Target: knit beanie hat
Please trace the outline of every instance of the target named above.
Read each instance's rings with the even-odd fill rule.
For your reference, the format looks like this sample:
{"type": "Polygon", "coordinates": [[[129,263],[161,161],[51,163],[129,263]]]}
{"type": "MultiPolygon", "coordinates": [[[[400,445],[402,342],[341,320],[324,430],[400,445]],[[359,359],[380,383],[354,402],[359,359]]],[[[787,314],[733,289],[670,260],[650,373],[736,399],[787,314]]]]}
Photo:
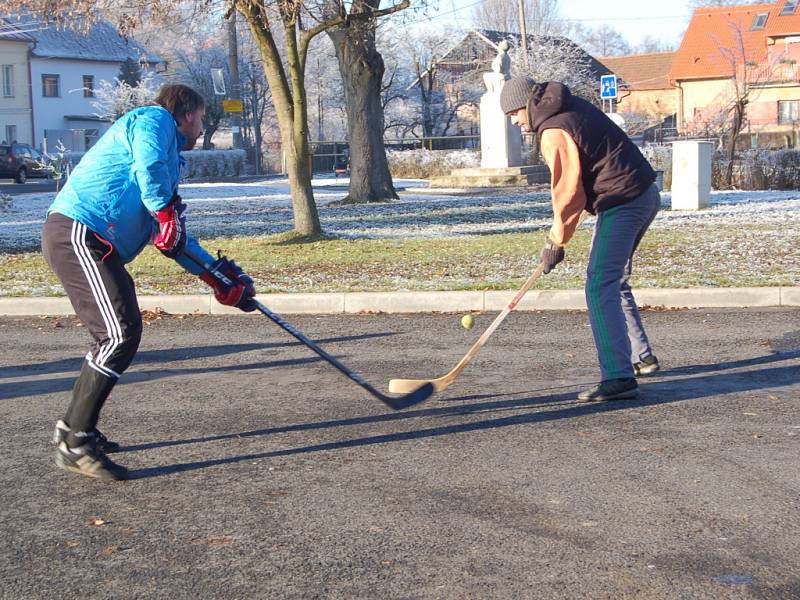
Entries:
{"type": "Polygon", "coordinates": [[[501,109],[507,114],[518,109],[527,107],[528,101],[533,88],[536,84],[534,80],[528,77],[515,77],[505,81],[501,91],[500,100],[501,109]]]}

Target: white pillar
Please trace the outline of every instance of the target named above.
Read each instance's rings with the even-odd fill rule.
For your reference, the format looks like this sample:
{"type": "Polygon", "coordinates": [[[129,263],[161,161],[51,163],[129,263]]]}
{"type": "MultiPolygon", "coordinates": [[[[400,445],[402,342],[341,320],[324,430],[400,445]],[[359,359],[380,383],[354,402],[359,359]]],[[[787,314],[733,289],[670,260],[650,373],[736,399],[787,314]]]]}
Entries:
{"type": "Polygon", "coordinates": [[[671,208],[675,210],[699,210],[708,206],[711,187],[711,170],[713,147],[712,142],[690,141],[673,142],[671,208]]]}

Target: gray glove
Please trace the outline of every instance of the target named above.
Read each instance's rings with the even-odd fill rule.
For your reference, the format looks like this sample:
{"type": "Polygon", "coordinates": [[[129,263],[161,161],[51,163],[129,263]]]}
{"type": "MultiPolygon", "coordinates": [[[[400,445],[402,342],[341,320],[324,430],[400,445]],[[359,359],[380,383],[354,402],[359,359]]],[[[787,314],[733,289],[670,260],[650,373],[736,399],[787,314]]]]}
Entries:
{"type": "Polygon", "coordinates": [[[541,251],[540,258],[544,274],[548,274],[554,267],[564,259],[565,255],[564,248],[556,244],[548,238],[544,246],[541,251]]]}

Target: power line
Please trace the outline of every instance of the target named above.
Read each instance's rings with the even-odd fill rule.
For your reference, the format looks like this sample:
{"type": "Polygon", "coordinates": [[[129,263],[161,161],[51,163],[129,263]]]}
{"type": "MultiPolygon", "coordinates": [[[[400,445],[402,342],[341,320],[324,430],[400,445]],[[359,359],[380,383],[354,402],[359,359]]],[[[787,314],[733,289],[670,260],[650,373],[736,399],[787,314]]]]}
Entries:
{"type": "MultiPolygon", "coordinates": [[[[555,22],[590,22],[621,21],[654,21],[667,20],[686,19],[688,15],[669,15],[665,16],[641,17],[606,17],[584,18],[574,18],[562,17],[550,19],[555,22]]],[[[483,3],[485,0],[476,0],[478,1],[432,16],[421,16],[417,21],[429,21],[450,16],[471,8],[483,3]]]]}

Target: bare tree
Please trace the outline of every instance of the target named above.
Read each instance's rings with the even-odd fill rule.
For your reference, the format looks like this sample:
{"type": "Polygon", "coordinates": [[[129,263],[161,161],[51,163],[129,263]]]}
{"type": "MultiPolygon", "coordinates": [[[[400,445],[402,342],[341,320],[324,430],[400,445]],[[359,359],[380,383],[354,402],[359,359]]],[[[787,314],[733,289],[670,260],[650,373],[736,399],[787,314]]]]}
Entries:
{"type": "Polygon", "coordinates": [[[595,56],[614,56],[631,54],[631,47],[620,32],[613,27],[607,24],[603,24],[596,28],[583,28],[575,29],[572,38],[577,42],[588,52],[595,56]]]}
{"type": "Polygon", "coordinates": [[[97,117],[113,120],[117,119],[124,114],[135,108],[149,104],[155,96],[157,87],[156,78],[148,71],[136,85],[132,86],[128,83],[117,78],[112,81],[101,80],[94,93],[95,98],[92,102],[97,117]]]}
{"type": "Polygon", "coordinates": [[[653,36],[645,35],[637,45],[633,48],[633,52],[638,54],[645,53],[652,53],[671,52],[675,50],[675,44],[653,36]]]}
{"type": "Polygon", "coordinates": [[[513,48],[509,53],[512,58],[512,74],[532,77],[536,81],[559,81],[568,86],[574,93],[596,103],[599,92],[596,77],[591,68],[590,57],[576,44],[564,38],[544,36],[534,39],[528,49],[528,61],[524,60],[521,48],[513,48]]]}
{"type": "Polygon", "coordinates": [[[726,183],[731,186],[736,146],[738,138],[745,125],[747,106],[752,100],[756,90],[754,84],[762,82],[769,78],[770,65],[758,64],[750,55],[753,51],[745,45],[744,33],[739,23],[729,22],[733,35],[733,45],[717,44],[718,50],[730,67],[731,72],[732,96],[727,107],[728,113],[731,117],[727,152],[728,156],[728,163],[726,173],[726,183]]]}
{"type": "MultiPolygon", "coordinates": [[[[281,136],[282,147],[290,182],[295,232],[301,237],[315,237],[322,232],[311,184],[307,96],[305,77],[310,42],[317,36],[331,29],[345,86],[351,141],[354,147],[352,153],[354,177],[351,181],[351,199],[354,187],[362,191],[356,199],[396,198],[383,147],[380,85],[383,74],[383,62],[374,45],[375,28],[378,18],[407,8],[410,0],[382,9],[378,8],[380,0],[222,0],[226,19],[235,10],[243,16],[258,47],[263,70],[269,85],[281,136]],[[320,1],[326,10],[320,13],[320,1]]],[[[123,34],[132,33],[142,22],[171,23],[190,15],[207,13],[220,5],[206,0],[129,0],[123,10],[115,0],[69,0],[62,12],[53,13],[52,0],[6,0],[7,11],[28,10],[45,19],[56,20],[73,27],[92,22],[100,15],[115,9],[118,28],[123,34]]]]}
{"type": "Polygon", "coordinates": [[[741,133],[747,125],[747,108],[757,97],[763,84],[781,77],[778,68],[783,52],[769,53],[765,61],[757,62],[754,49],[745,43],[744,25],[730,20],[728,24],[732,34],[727,42],[715,38],[717,52],[728,72],[729,88],[719,93],[715,100],[701,110],[687,126],[688,131],[694,133],[716,134],[727,143],[726,151],[728,162],[725,175],[726,184],[731,186],[737,142],[741,133]]]}
{"type": "Polygon", "coordinates": [[[379,18],[404,10],[410,6],[410,0],[403,0],[397,4],[381,9],[381,0],[325,0],[322,23],[335,48],[345,97],[350,151],[350,177],[349,192],[345,202],[360,202],[381,201],[398,197],[394,187],[383,142],[384,123],[381,93],[385,64],[376,44],[377,25],[379,18]]]}
{"type": "Polygon", "coordinates": [[[225,116],[220,96],[216,95],[212,81],[212,69],[221,68],[229,81],[230,76],[230,69],[227,57],[227,49],[221,45],[212,42],[192,48],[183,48],[175,49],[175,55],[181,66],[182,73],[178,78],[198,92],[203,98],[206,104],[206,111],[204,121],[203,150],[212,148],[211,140],[225,116]]]}
{"type": "Polygon", "coordinates": [[[444,87],[446,83],[445,76],[440,73],[438,63],[450,48],[451,44],[447,36],[435,31],[423,31],[416,33],[408,30],[399,42],[406,54],[406,59],[413,70],[416,79],[410,91],[410,96],[417,100],[419,109],[417,123],[421,128],[422,137],[432,137],[441,132],[441,121],[443,114],[447,111],[444,87]]]}
{"type": "MultiPolygon", "coordinates": [[[[473,26],[477,28],[512,33],[521,33],[518,2],[507,0],[485,0],[474,8],[472,14],[473,26]]],[[[559,11],[558,0],[523,0],[525,19],[525,28],[528,35],[556,35],[562,33],[562,25],[559,19],[559,11]]]]}
{"type": "Polygon", "coordinates": [[[755,4],[764,2],[749,0],[690,0],[688,3],[688,8],[692,10],[699,8],[712,7],[731,6],[755,4]]]}

